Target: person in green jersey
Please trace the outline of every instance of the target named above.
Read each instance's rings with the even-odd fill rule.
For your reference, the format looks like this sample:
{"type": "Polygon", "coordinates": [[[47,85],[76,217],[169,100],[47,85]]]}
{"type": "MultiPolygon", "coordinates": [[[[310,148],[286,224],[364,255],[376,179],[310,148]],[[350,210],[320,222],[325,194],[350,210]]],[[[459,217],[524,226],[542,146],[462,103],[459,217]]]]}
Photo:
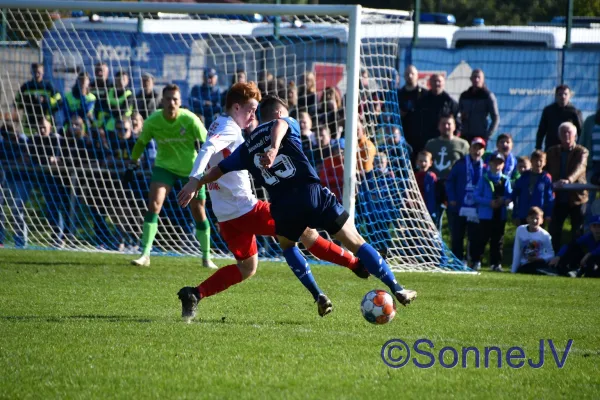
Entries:
{"type": "MultiPolygon", "coordinates": [[[[196,141],[202,142],[206,141],[207,130],[196,115],[189,111],[181,108],[181,93],[179,87],[174,84],[169,84],[163,88],[162,109],[155,112],[145,121],[142,132],[133,149],[128,170],[133,172],[139,164],[139,160],[147,144],[154,138],[157,145],[157,154],[153,168],[147,212],[144,221],[142,239],[142,247],[143,251],[141,257],[132,261],[132,265],[145,266],[150,266],[150,254],[158,226],[158,216],[165,200],[177,179],[186,184],[197,155],[196,141]]],[[[190,204],[193,217],[196,222],[196,237],[200,243],[203,259],[203,267],[217,269],[216,265],[210,260],[210,225],[205,213],[205,191],[201,190],[190,204]]]]}

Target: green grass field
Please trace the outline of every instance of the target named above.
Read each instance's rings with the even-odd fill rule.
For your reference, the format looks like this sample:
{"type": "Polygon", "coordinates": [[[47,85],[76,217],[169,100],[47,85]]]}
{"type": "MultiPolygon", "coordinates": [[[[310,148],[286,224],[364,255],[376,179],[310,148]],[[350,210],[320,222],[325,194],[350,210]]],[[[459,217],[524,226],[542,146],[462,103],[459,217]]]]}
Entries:
{"type": "MultiPolygon", "coordinates": [[[[314,275],[334,303],[334,312],[324,318],[318,317],[315,304],[287,267],[279,263],[262,263],[255,277],[199,304],[199,319],[188,325],[180,320],[180,303],[175,295],[180,287],[197,283],[210,275],[192,258],[155,257],[151,268],[129,267],[127,256],[46,251],[20,251],[0,249],[0,398],[305,398],[598,398],[600,391],[600,319],[598,314],[600,280],[556,278],[487,273],[478,276],[416,273],[396,274],[403,284],[420,292],[415,304],[399,310],[395,320],[384,326],[373,326],[363,320],[359,308],[362,296],[370,289],[383,287],[376,279],[360,280],[344,269],[328,266],[313,266],[314,275]],[[539,359],[539,339],[553,339],[561,354],[569,338],[574,340],[565,366],[559,370],[548,347],[543,368],[510,369],[504,359],[502,368],[497,368],[494,355],[489,369],[475,367],[474,357],[467,358],[467,368],[444,369],[438,362],[430,369],[420,369],[411,363],[400,369],[388,368],[381,359],[382,344],[397,337],[410,344],[423,337],[435,343],[434,355],[444,346],[467,347],[499,346],[505,354],[512,345],[525,348],[526,358],[539,359]]],[[[413,354],[423,364],[429,358],[413,354]]]]}

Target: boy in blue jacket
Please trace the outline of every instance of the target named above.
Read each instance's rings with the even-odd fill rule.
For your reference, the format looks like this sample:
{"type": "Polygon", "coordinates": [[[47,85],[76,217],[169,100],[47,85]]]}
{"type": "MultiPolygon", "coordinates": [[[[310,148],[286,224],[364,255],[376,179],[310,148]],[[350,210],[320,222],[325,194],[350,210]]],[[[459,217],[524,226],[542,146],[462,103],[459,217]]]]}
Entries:
{"type": "Polygon", "coordinates": [[[500,153],[493,153],[489,160],[488,171],[484,172],[478,184],[474,194],[474,200],[477,205],[479,220],[479,232],[477,236],[477,241],[470,246],[473,269],[479,270],[481,266],[481,260],[486,244],[490,241],[490,262],[492,271],[502,272],[503,241],[507,216],[507,205],[511,203],[512,190],[509,177],[502,173],[506,157],[500,153]]]}
{"type": "Polygon", "coordinates": [[[448,201],[448,217],[451,234],[451,250],[460,259],[464,259],[464,237],[466,232],[470,244],[478,234],[478,224],[477,205],[475,204],[474,195],[475,190],[484,170],[484,164],[482,159],[485,149],[486,144],[485,140],[479,137],[474,137],[471,143],[468,155],[464,157],[455,163],[450,172],[445,183],[446,190],[448,201]]]}
{"type": "Polygon", "coordinates": [[[554,195],[551,175],[542,170],[546,164],[546,154],[540,150],[535,150],[531,155],[531,170],[523,172],[521,176],[516,181],[513,188],[512,199],[515,205],[513,212],[513,218],[518,226],[526,224],[527,215],[530,208],[535,206],[543,210],[545,217],[545,222],[549,222],[554,204],[554,195]]]}

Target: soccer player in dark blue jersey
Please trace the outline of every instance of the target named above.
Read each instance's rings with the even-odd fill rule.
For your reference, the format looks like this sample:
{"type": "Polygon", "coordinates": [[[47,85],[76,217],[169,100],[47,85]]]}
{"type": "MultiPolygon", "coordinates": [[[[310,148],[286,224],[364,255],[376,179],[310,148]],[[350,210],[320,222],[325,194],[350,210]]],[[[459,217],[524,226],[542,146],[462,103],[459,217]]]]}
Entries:
{"type": "Polygon", "coordinates": [[[261,124],[250,134],[245,143],[240,146],[229,156],[212,169],[200,180],[199,186],[215,181],[224,174],[233,171],[247,169],[254,177],[256,185],[266,187],[270,198],[272,215],[275,221],[277,236],[287,262],[298,277],[319,304],[319,311],[321,315],[321,305],[330,312],[332,308],[331,303],[317,285],[304,258],[296,245],[302,233],[307,227],[324,229],[337,239],[360,259],[370,273],[387,285],[400,303],[407,306],[417,295],[415,291],[405,289],[399,285],[388,265],[372,246],[365,242],[349,219],[349,215],[328,188],[321,186],[318,175],[303,153],[298,122],[289,116],[286,102],[275,96],[267,96],[260,104],[261,124]]]}

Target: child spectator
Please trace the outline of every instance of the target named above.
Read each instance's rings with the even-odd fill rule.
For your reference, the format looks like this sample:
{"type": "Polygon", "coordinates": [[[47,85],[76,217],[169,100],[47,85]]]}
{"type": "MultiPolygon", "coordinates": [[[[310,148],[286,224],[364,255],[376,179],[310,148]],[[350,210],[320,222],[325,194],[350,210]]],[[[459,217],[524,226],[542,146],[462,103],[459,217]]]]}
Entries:
{"type": "Polygon", "coordinates": [[[512,136],[508,133],[503,133],[498,136],[496,143],[496,150],[494,153],[489,153],[484,155],[484,162],[488,163],[491,156],[495,153],[499,153],[503,155],[505,159],[504,167],[502,173],[511,179],[517,165],[517,159],[512,153],[513,145],[513,141],[512,136]]]}
{"type": "Polygon", "coordinates": [[[531,162],[529,157],[527,156],[519,156],[521,157],[517,157],[517,164],[516,168],[511,177],[511,182],[515,182],[525,171],[527,171],[531,170],[531,162]]]}
{"type": "Polygon", "coordinates": [[[472,138],[472,140],[469,151],[469,155],[456,162],[447,178],[445,185],[448,198],[448,217],[451,236],[451,244],[452,252],[460,258],[464,260],[464,240],[465,232],[467,232],[469,242],[473,242],[478,232],[477,225],[479,221],[476,205],[474,199],[474,192],[483,173],[484,165],[482,158],[486,144],[485,140],[479,137],[472,138]]]}
{"type": "Polygon", "coordinates": [[[310,158],[309,154],[313,151],[312,150],[318,147],[318,138],[316,134],[312,131],[313,124],[310,115],[306,112],[300,112],[298,121],[300,126],[301,132],[302,148],[304,153],[310,158]]]}
{"type": "Polygon", "coordinates": [[[479,181],[474,195],[475,203],[478,204],[479,230],[477,237],[477,243],[472,243],[470,249],[474,269],[478,271],[481,267],[481,258],[488,240],[490,244],[490,262],[492,271],[502,272],[501,264],[503,253],[503,242],[507,213],[507,205],[511,203],[512,190],[509,178],[502,173],[505,160],[503,155],[499,153],[493,153],[489,161],[488,171],[484,171],[483,176],[479,181]]]}
{"type": "Polygon", "coordinates": [[[575,241],[568,245],[563,246],[556,256],[548,263],[552,267],[556,267],[559,274],[574,277],[600,277],[600,215],[597,215],[592,218],[590,225],[590,232],[582,236],[575,241]]]}
{"type": "Polygon", "coordinates": [[[388,166],[389,162],[387,156],[384,152],[379,152],[375,158],[375,175],[376,179],[392,179],[395,177],[394,173],[388,166]]]}
{"type": "Polygon", "coordinates": [[[436,211],[437,207],[436,200],[436,189],[437,177],[435,173],[430,170],[432,163],[432,154],[426,150],[422,150],[417,157],[417,166],[419,169],[415,176],[419,189],[424,200],[428,211],[435,222],[436,218],[436,211]]]}
{"type": "Polygon", "coordinates": [[[544,213],[541,208],[533,206],[529,209],[526,219],[528,223],[517,227],[515,238],[513,253],[512,273],[540,274],[540,270],[547,270],[548,266],[548,261],[554,257],[550,234],[540,226],[543,224],[544,213]]]}
{"type": "Polygon", "coordinates": [[[551,215],[554,204],[554,196],[551,176],[543,170],[546,164],[546,154],[540,150],[535,150],[531,156],[531,170],[524,172],[516,181],[513,186],[512,198],[515,205],[513,213],[513,217],[520,225],[525,224],[529,214],[529,209],[534,206],[541,208],[548,221],[551,215]]]}
{"type": "Polygon", "coordinates": [[[372,141],[367,137],[364,126],[361,122],[358,122],[357,127],[357,137],[358,141],[357,152],[357,168],[360,174],[365,180],[369,180],[373,176],[374,162],[375,156],[377,152],[376,148],[372,141]]]}

